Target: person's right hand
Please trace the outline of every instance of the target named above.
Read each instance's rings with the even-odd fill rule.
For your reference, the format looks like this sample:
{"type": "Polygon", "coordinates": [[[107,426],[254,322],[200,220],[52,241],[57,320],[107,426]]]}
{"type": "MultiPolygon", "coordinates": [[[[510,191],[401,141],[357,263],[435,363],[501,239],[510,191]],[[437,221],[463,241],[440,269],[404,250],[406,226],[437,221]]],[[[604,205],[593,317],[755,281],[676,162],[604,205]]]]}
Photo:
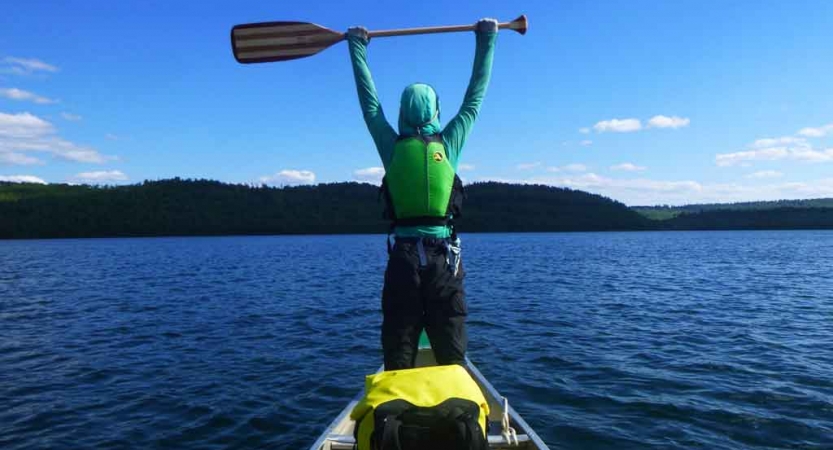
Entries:
{"type": "Polygon", "coordinates": [[[365,27],[359,26],[357,27],[352,27],[348,28],[347,33],[348,38],[353,37],[360,39],[365,44],[369,43],[369,32],[365,27]]]}
{"type": "Polygon", "coordinates": [[[499,22],[495,19],[489,18],[485,18],[478,21],[475,25],[475,31],[478,33],[497,33],[499,28],[499,22]]]}

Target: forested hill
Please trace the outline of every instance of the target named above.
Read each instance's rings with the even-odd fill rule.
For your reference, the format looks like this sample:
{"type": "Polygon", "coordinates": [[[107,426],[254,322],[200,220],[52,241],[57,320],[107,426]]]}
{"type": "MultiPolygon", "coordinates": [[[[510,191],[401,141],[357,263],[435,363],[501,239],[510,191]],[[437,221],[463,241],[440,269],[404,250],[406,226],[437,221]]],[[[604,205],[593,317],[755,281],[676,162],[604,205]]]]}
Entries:
{"type": "MultiPolygon", "coordinates": [[[[0,238],[33,238],[184,235],[384,233],[388,226],[381,218],[382,205],[378,198],[378,187],[369,184],[341,183],[279,188],[230,184],[207,180],[185,180],[177,178],[124,186],[94,187],[85,185],[0,183],[0,238]]],[[[468,185],[463,217],[458,222],[462,232],[640,230],[653,228],[652,222],[624,205],[601,196],[573,190],[533,185],[513,185],[489,182],[468,185]]]]}
{"type": "Polygon", "coordinates": [[[833,198],[821,198],[817,199],[785,200],[729,203],[701,204],[694,204],[679,206],[657,205],[659,206],[634,206],[632,209],[642,214],[650,219],[659,220],[665,220],[673,218],[683,214],[695,214],[710,211],[749,211],[772,210],[787,208],[783,211],[790,209],[827,208],[833,208],[833,198]]]}
{"type": "MultiPolygon", "coordinates": [[[[381,217],[382,205],[378,198],[378,187],[369,184],[341,183],[281,188],[230,184],[207,180],[185,180],[176,178],[133,185],[104,187],[57,184],[48,185],[0,182],[0,238],[116,237],[127,236],[385,233],[388,225],[381,217]]],[[[519,185],[488,182],[468,185],[463,217],[458,222],[461,232],[669,230],[796,229],[833,229],[833,210],[830,199],[789,202],[747,203],[732,205],[693,205],[682,207],[650,207],[630,208],[604,197],[580,191],[536,185],[519,185]]]]}

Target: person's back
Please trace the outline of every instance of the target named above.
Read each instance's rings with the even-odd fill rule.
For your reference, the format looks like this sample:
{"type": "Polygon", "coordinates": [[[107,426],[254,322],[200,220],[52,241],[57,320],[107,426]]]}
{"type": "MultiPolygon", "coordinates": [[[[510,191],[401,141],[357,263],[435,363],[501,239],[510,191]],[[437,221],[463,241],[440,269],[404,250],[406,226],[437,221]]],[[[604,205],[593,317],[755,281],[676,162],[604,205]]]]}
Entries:
{"type": "Polygon", "coordinates": [[[477,44],[473,72],[463,103],[458,113],[444,128],[440,127],[440,101],[433,87],[423,83],[412,84],[404,90],[401,99],[397,133],[387,121],[382,111],[366,61],[367,29],[351,28],[348,32],[349,47],[360,101],[365,120],[383,163],[386,174],[383,186],[387,202],[387,212],[393,223],[394,244],[390,251],[382,297],[383,320],[382,337],[385,365],[387,371],[414,367],[419,335],[425,327],[439,364],[463,363],[467,344],[465,321],[467,313],[463,283],[464,272],[460,263],[460,245],[453,226],[453,218],[461,213],[461,183],[456,174],[463,145],[477,116],[489,81],[498,25],[496,20],[484,19],[476,24],[477,44]]]}

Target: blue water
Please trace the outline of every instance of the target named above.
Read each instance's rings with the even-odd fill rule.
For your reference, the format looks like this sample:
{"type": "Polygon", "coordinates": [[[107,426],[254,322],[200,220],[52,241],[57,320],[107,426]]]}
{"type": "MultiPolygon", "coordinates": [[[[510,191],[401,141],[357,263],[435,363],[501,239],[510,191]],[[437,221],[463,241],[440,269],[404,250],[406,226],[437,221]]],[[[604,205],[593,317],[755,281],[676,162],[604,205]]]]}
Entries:
{"type": "MultiPolygon", "coordinates": [[[[382,236],[254,237],[0,241],[0,449],[58,448],[307,448],[379,365],[380,290],[386,254],[382,236]]],[[[470,357],[553,449],[709,448],[716,449],[833,448],[833,232],[707,232],[466,235],[464,255],[470,311],[470,357]]]]}

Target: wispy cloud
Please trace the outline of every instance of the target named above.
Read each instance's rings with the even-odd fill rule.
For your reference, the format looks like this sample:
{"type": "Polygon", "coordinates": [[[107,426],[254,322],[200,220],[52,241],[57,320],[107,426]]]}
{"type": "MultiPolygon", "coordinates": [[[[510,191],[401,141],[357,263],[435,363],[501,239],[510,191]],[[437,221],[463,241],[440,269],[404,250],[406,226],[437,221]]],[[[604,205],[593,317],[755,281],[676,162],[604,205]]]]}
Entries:
{"type": "Polygon", "coordinates": [[[62,112],[61,115],[65,120],[72,121],[81,121],[83,117],[79,115],[66,112],[62,112]]]}
{"type": "Polygon", "coordinates": [[[0,137],[19,138],[30,138],[44,135],[54,133],[54,127],[48,122],[40,118],[29,113],[8,114],[0,113],[0,137]]]}
{"type": "Polygon", "coordinates": [[[593,127],[598,133],[613,132],[619,132],[621,133],[639,131],[642,127],[640,120],[632,118],[626,119],[614,119],[597,122],[593,127]]]}
{"type": "Polygon", "coordinates": [[[90,163],[102,163],[116,158],[104,156],[92,148],[79,145],[61,138],[57,135],[57,131],[51,123],[32,114],[26,112],[14,114],[0,113],[0,155],[5,155],[2,161],[15,164],[31,164],[36,163],[35,158],[26,154],[30,152],[43,152],[51,154],[55,157],[71,161],[90,163]]]}
{"type": "Polygon", "coordinates": [[[111,133],[107,133],[106,135],[105,133],[105,138],[109,140],[115,141],[120,139],[119,136],[116,135],[111,133]]]}
{"type": "Polygon", "coordinates": [[[797,134],[801,135],[801,136],[817,138],[818,137],[823,137],[828,134],[833,133],[833,123],[816,128],[809,127],[799,130],[797,134]]]}
{"type": "Polygon", "coordinates": [[[273,175],[260,177],[259,181],[265,184],[276,185],[293,185],[314,184],[316,176],[313,172],[306,170],[297,170],[285,169],[273,175]]]}
{"type": "Polygon", "coordinates": [[[767,138],[759,139],[753,142],[750,147],[759,149],[766,148],[770,148],[779,146],[794,145],[803,145],[807,143],[807,139],[803,138],[788,136],[777,138],[767,138]]]}
{"type": "Polygon", "coordinates": [[[648,120],[648,128],[667,128],[676,129],[688,126],[690,123],[690,119],[676,116],[672,116],[670,117],[661,115],[657,115],[648,120]]]}
{"type": "Polygon", "coordinates": [[[475,166],[470,164],[459,164],[458,168],[458,172],[464,172],[471,171],[475,170],[475,166]]]}
{"type": "Polygon", "coordinates": [[[109,171],[96,171],[79,173],[74,176],[71,181],[81,183],[98,184],[108,182],[128,181],[128,177],[122,172],[118,170],[111,170],[109,171]]]}
{"type": "Polygon", "coordinates": [[[46,181],[38,177],[30,175],[18,175],[6,176],[0,175],[0,181],[7,182],[24,183],[28,183],[47,184],[46,181]]]}
{"type": "Polygon", "coordinates": [[[40,159],[26,155],[21,153],[11,152],[4,152],[0,149],[0,164],[17,165],[34,165],[43,163],[40,159]]]}
{"type": "Polygon", "coordinates": [[[619,164],[610,167],[610,170],[615,171],[638,172],[647,170],[647,167],[637,165],[627,162],[619,164]]]}
{"type": "Polygon", "coordinates": [[[0,88],[0,97],[8,98],[8,99],[20,101],[29,101],[38,104],[49,104],[56,103],[56,100],[41,96],[34,93],[16,88],[0,88]]]}
{"type": "Polygon", "coordinates": [[[784,175],[780,172],[772,170],[766,170],[764,171],[759,171],[746,175],[745,178],[750,179],[768,179],[779,178],[784,175]]]}
{"type": "Polygon", "coordinates": [[[360,169],[353,171],[353,177],[355,181],[364,182],[380,185],[385,174],[385,171],[383,167],[370,167],[368,168],[360,169]]]}
{"type": "Polygon", "coordinates": [[[833,161],[833,148],[822,150],[816,150],[809,146],[799,146],[795,147],[777,147],[752,150],[716,155],[715,160],[717,165],[721,167],[727,167],[741,165],[754,161],[774,161],[787,160],[800,161],[812,163],[820,163],[833,161]]]}
{"type": "Polygon", "coordinates": [[[822,137],[829,133],[833,132],[833,123],[817,128],[804,128],[798,131],[798,136],[784,136],[776,138],[766,138],[758,139],[748,145],[749,149],[730,153],[717,154],[714,159],[717,165],[723,167],[737,166],[750,167],[754,161],[798,161],[810,163],[823,163],[833,161],[833,148],[822,149],[816,147],[807,138],[822,137]]]}
{"type": "Polygon", "coordinates": [[[592,140],[582,140],[581,142],[580,140],[580,145],[583,146],[590,146],[594,143],[593,142],[592,140]]]}
{"type": "Polygon", "coordinates": [[[590,129],[589,127],[583,127],[578,130],[580,134],[589,134],[591,130],[590,129]]]}
{"type": "Polygon", "coordinates": [[[7,73],[12,73],[20,75],[26,75],[38,72],[48,72],[53,73],[59,70],[56,66],[49,64],[38,59],[31,58],[5,57],[2,61],[2,65],[0,65],[0,71],[7,73]]]}
{"type": "Polygon", "coordinates": [[[561,166],[547,167],[548,172],[558,173],[559,172],[572,172],[574,173],[585,172],[589,169],[586,165],[578,163],[574,163],[561,166]]]}
{"type": "Polygon", "coordinates": [[[538,162],[526,163],[522,163],[517,165],[516,168],[518,170],[530,170],[541,167],[543,165],[542,164],[539,160],[538,162]]]}
{"type": "MultiPolygon", "coordinates": [[[[634,132],[651,128],[665,128],[676,129],[686,127],[690,125],[690,119],[677,116],[673,116],[655,115],[648,120],[644,127],[641,120],[637,118],[614,119],[599,121],[592,128],[598,133],[616,132],[623,133],[634,132]]],[[[588,128],[582,128],[578,131],[585,134],[591,130],[588,128]]]]}

